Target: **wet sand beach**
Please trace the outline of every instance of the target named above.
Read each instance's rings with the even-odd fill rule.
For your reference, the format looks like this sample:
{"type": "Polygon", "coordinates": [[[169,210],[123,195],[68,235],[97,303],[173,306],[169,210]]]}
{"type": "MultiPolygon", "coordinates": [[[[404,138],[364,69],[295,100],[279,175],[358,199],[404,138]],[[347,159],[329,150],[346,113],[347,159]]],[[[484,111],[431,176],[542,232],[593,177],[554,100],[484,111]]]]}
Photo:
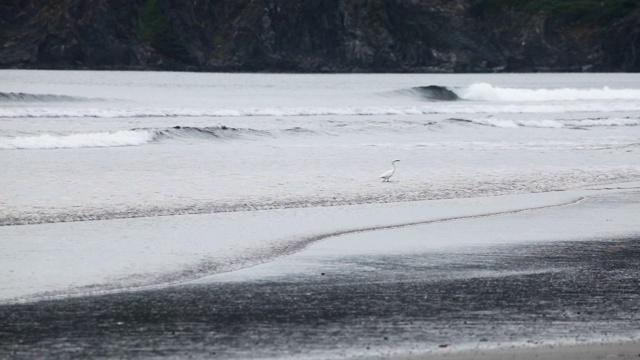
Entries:
{"type": "Polygon", "coordinates": [[[630,358],[637,356],[640,316],[640,239],[633,225],[638,208],[638,192],[629,191],[590,198],[572,205],[486,217],[461,219],[381,231],[362,232],[329,238],[293,255],[237,271],[214,275],[193,282],[159,289],[0,305],[0,357],[16,359],[51,358],[193,358],[197,359],[284,358],[336,359],[340,358],[449,359],[577,359],[630,358]],[[610,232],[625,226],[629,236],[607,237],[610,232]]]}
{"type": "MultiPolygon", "coordinates": [[[[209,283],[152,291],[145,291],[4,306],[0,307],[1,326],[0,355],[4,358],[24,359],[43,358],[294,358],[302,357],[339,358],[370,356],[387,358],[417,353],[425,358],[442,353],[444,347],[451,359],[474,358],[478,354],[491,358],[495,352],[468,352],[470,348],[541,345],[535,350],[517,350],[516,354],[554,354],[560,349],[563,356],[575,352],[547,345],[599,340],[606,342],[610,333],[614,342],[622,334],[637,335],[639,319],[640,240],[620,239],[601,242],[559,243],[532,252],[522,251],[519,256],[469,257],[462,263],[433,269],[454,275],[440,280],[421,279],[420,273],[431,272],[428,258],[422,258],[424,270],[415,265],[408,270],[404,263],[418,259],[371,258],[361,259],[360,266],[373,268],[367,281],[329,270],[323,275],[276,281],[209,283]],[[497,274],[478,277],[456,278],[455,273],[473,269],[497,274]],[[464,351],[459,356],[450,352],[457,350],[464,351]],[[385,274],[375,274],[384,267],[385,274]]],[[[512,350],[498,352],[500,358],[510,358],[512,350]]]]}
{"type": "Polygon", "coordinates": [[[591,360],[614,359],[625,360],[638,359],[640,356],[640,341],[629,341],[588,344],[570,345],[559,345],[540,346],[520,348],[506,348],[487,350],[472,350],[460,352],[444,353],[436,355],[429,355],[405,356],[393,357],[397,360],[439,359],[458,360],[531,360],[535,359],[556,360],[591,360]]]}

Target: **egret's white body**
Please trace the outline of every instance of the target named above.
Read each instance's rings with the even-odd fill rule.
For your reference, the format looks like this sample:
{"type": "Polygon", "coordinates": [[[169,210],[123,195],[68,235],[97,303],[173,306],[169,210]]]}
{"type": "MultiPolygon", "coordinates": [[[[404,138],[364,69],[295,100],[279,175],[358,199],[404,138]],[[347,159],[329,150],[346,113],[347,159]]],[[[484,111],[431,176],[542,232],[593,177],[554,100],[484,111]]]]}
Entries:
{"type": "Polygon", "coordinates": [[[399,160],[393,160],[392,163],[393,168],[390,170],[380,175],[379,177],[383,179],[383,182],[389,182],[389,180],[396,170],[395,163],[401,161],[399,160]]]}

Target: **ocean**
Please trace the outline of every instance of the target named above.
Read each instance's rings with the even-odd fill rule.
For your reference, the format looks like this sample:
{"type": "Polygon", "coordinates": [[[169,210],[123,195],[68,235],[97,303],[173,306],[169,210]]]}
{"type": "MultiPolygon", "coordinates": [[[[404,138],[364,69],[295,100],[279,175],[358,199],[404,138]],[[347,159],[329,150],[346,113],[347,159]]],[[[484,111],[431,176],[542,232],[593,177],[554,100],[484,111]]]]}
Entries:
{"type": "MultiPolygon", "coordinates": [[[[415,283],[500,278],[519,273],[517,266],[451,271],[453,264],[481,262],[478,247],[495,255],[495,246],[509,246],[508,254],[535,250],[540,262],[522,270],[528,275],[552,276],[569,265],[550,264],[540,251],[558,245],[567,256],[605,239],[626,248],[631,255],[637,252],[640,221],[636,220],[640,182],[640,74],[249,74],[93,71],[41,71],[1,70],[0,77],[0,307],[6,310],[42,306],[88,301],[108,302],[109,296],[121,296],[117,301],[160,291],[197,301],[193,291],[222,287],[227,300],[257,283],[259,295],[277,304],[270,289],[280,289],[295,280],[312,287],[311,275],[335,273],[338,284],[360,291],[363,284],[415,283]],[[389,264],[388,272],[369,272],[371,259],[389,264]],[[396,171],[388,183],[379,178],[397,158],[396,171]],[[416,261],[434,263],[415,271],[416,261]],[[336,241],[340,246],[321,249],[336,241]],[[418,261],[415,254],[430,254],[418,261]]],[[[468,347],[476,334],[483,344],[505,344],[518,325],[510,325],[498,331],[500,339],[487,340],[489,332],[461,326],[447,337],[433,341],[416,325],[396,329],[389,334],[419,334],[390,345],[363,345],[356,340],[371,335],[363,319],[374,315],[356,312],[318,316],[324,333],[337,329],[362,330],[346,340],[313,341],[311,335],[283,335],[287,351],[272,346],[259,351],[242,335],[222,337],[218,357],[327,357],[434,350],[458,342],[468,347]],[[332,320],[348,318],[338,327],[332,320]]],[[[128,338],[100,356],[149,358],[187,354],[184,343],[173,344],[170,350],[129,352],[133,339],[128,338]]],[[[0,350],[30,357],[58,338],[24,349],[15,341],[7,340],[0,350]]],[[[606,327],[607,336],[638,336],[622,319],[606,327]]],[[[57,355],[68,355],[74,346],[89,351],[95,343],[70,341],[57,355]]],[[[547,329],[525,333],[532,342],[548,339],[547,329]]],[[[225,317],[222,332],[246,322],[225,317]]],[[[620,257],[627,267],[638,272],[638,259],[620,257]]],[[[25,334],[17,325],[5,325],[4,334],[25,334]]],[[[592,319],[584,320],[571,330],[584,333],[592,319]]],[[[191,337],[214,331],[197,327],[191,337]]],[[[614,315],[633,313],[631,304],[614,315]]],[[[212,347],[205,347],[197,356],[211,355],[212,347]]],[[[208,293],[207,303],[224,302],[208,293]]],[[[393,315],[384,321],[408,322],[393,315]]],[[[253,319],[246,326],[253,329],[261,322],[253,319]]],[[[602,333],[591,333],[589,339],[603,339],[602,333]]],[[[305,333],[303,321],[292,328],[305,333]]],[[[324,295],[337,302],[344,295],[324,295]]]]}

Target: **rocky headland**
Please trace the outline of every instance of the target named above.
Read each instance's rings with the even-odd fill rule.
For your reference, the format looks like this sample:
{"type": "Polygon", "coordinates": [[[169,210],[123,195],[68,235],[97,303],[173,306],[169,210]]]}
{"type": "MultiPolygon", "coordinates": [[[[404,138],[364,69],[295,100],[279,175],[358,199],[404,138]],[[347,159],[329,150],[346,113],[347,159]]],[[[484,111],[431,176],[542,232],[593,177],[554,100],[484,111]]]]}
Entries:
{"type": "Polygon", "coordinates": [[[110,69],[155,70],[294,72],[503,72],[570,71],[627,72],[640,71],[640,2],[635,0],[420,0],[166,0],[4,0],[0,5],[0,68],[61,69],[110,69]]]}

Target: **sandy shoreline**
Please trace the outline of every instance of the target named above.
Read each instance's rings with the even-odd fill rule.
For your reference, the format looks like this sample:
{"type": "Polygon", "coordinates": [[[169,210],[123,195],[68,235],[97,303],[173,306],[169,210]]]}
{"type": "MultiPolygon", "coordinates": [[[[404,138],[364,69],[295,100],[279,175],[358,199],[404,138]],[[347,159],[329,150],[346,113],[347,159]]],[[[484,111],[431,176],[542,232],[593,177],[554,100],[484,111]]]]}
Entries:
{"type": "MultiPolygon", "coordinates": [[[[636,188],[591,190],[584,200],[561,206],[505,212],[491,216],[470,216],[409,226],[346,233],[316,242],[301,251],[240,270],[208,276],[192,282],[155,289],[0,305],[0,358],[24,359],[73,357],[115,359],[179,358],[258,359],[374,359],[413,360],[423,359],[482,360],[525,359],[640,359],[639,315],[640,241],[637,218],[640,195],[636,188]],[[580,345],[551,345],[576,342],[580,345]]],[[[315,220],[318,229],[353,224],[355,220],[379,223],[380,217],[389,223],[398,218],[445,215],[443,201],[417,210],[403,203],[381,214],[382,205],[347,211],[324,217],[301,217],[310,220],[303,227],[315,220]],[[327,219],[344,219],[344,223],[327,219]]],[[[506,204],[504,198],[457,200],[455,204],[485,208],[489,201],[508,208],[546,199],[534,194],[506,204]]],[[[270,224],[272,231],[296,230],[283,215],[280,222],[270,224]]],[[[257,242],[267,227],[252,227],[257,242]]],[[[63,225],[58,230],[73,226],[104,225],[100,222],[63,225]]],[[[201,218],[183,217],[182,228],[201,218]]],[[[568,193],[549,194],[557,201],[568,193]]],[[[451,203],[448,211],[462,211],[451,203]]],[[[54,227],[41,225],[23,229],[54,227]]],[[[202,223],[200,230],[213,225],[202,223]]],[[[139,227],[137,234],[150,228],[139,227]]],[[[149,233],[157,234],[166,226],[149,233]]],[[[205,242],[193,242],[192,248],[205,242]]]]}
{"type": "Polygon", "coordinates": [[[285,254],[291,254],[306,246],[304,239],[321,238],[361,229],[372,229],[411,223],[429,222],[521,211],[528,209],[569,204],[595,192],[583,189],[559,193],[519,194],[502,196],[403,203],[375,204],[230,213],[141,218],[0,227],[0,273],[9,274],[0,280],[0,304],[58,297],[68,295],[108,293],[118,289],[149,288],[198,278],[203,275],[227,272],[270,261],[285,254]],[[31,264],[55,264],[56,271],[52,271],[50,266],[31,266],[31,264]],[[109,241],[104,241],[103,234],[109,234],[109,241]],[[138,276],[146,273],[154,276],[138,276]]]}
{"type": "Polygon", "coordinates": [[[612,359],[640,359],[640,339],[620,341],[561,345],[545,345],[526,347],[520,347],[516,346],[500,348],[467,350],[459,351],[444,349],[440,353],[371,357],[358,357],[353,360],[391,359],[396,360],[421,360],[425,359],[442,360],[539,360],[589,360],[612,359]]]}

